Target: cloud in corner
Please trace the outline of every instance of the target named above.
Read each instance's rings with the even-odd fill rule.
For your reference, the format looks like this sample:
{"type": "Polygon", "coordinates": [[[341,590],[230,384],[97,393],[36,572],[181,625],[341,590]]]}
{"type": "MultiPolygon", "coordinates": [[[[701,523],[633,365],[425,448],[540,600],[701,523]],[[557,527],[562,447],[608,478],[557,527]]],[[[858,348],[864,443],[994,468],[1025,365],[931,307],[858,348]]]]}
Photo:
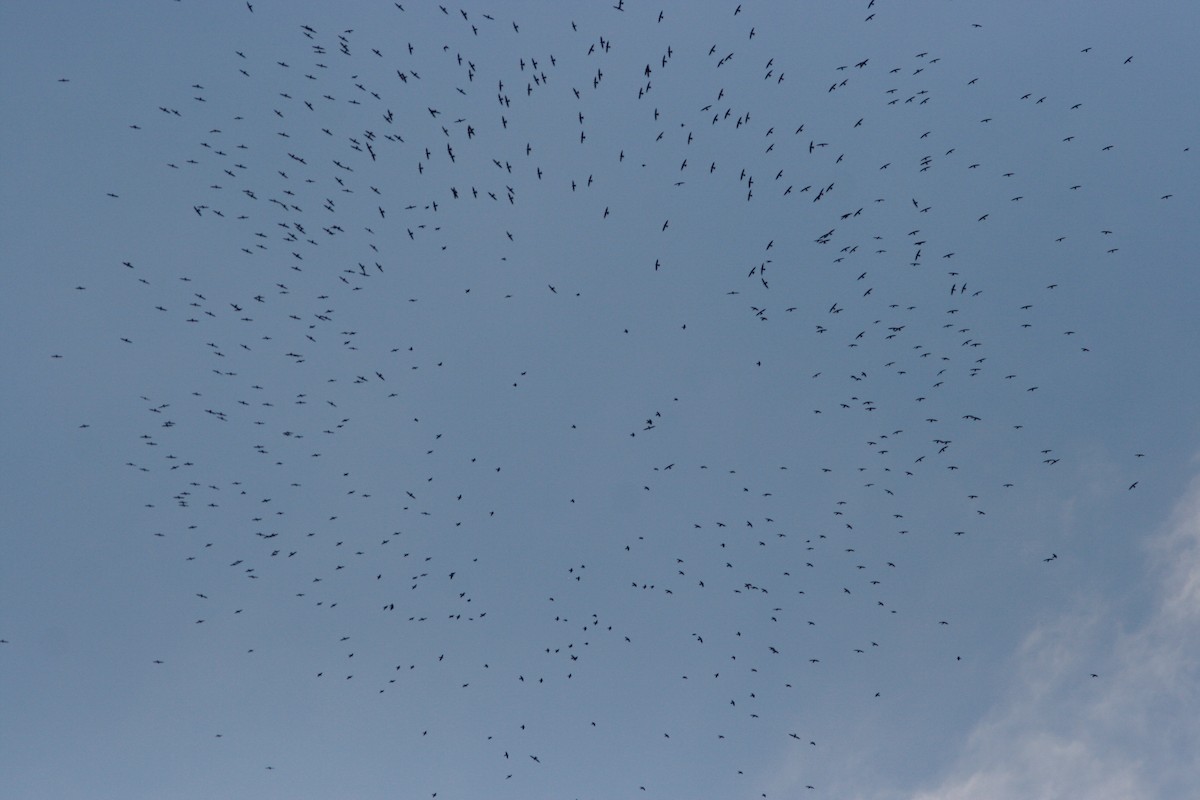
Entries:
{"type": "Polygon", "coordinates": [[[937,786],[914,793],[914,800],[1158,800],[1194,798],[1200,778],[1200,638],[1200,480],[1194,478],[1161,534],[1152,539],[1146,580],[1155,582],[1149,611],[1139,621],[1114,620],[1114,609],[1102,602],[1066,612],[1028,634],[1015,661],[1019,669],[1011,692],[971,733],[958,760],[937,786]]]}

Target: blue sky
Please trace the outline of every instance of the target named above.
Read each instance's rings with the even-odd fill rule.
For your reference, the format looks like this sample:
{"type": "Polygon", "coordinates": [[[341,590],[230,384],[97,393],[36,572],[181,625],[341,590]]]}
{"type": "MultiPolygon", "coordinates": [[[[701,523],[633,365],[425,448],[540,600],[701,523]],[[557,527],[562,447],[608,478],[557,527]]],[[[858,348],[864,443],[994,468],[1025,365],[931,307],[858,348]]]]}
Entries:
{"type": "Polygon", "coordinates": [[[0,10],[4,240],[3,551],[0,567],[0,773],[12,797],[344,797],[1185,798],[1197,783],[1200,544],[1198,320],[1195,59],[1187,55],[1199,13],[1190,4],[913,2],[479,4],[153,2],[17,3],[0,10]]]}

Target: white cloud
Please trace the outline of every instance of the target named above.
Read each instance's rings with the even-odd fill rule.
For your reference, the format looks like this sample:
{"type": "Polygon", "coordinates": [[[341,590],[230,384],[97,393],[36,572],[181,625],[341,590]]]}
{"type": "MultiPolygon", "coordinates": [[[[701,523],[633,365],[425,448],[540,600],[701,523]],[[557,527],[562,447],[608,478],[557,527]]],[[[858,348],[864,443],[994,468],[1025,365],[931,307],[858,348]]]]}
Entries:
{"type": "Polygon", "coordinates": [[[1200,611],[1200,481],[1195,480],[1177,507],[1165,532],[1153,541],[1151,576],[1159,585],[1150,612],[1130,629],[1115,629],[1108,608],[1096,607],[1068,612],[1033,631],[1026,639],[1017,660],[1019,669],[1012,693],[975,728],[955,765],[937,787],[917,792],[913,800],[1158,800],[1196,797],[1200,781],[1200,611]]]}

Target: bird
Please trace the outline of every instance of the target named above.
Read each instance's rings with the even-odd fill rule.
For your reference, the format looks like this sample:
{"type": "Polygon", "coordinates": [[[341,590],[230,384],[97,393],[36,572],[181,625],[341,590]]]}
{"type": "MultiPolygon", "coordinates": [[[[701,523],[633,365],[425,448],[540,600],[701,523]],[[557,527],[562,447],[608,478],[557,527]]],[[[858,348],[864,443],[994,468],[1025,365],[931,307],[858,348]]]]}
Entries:
{"type": "MultiPolygon", "coordinates": [[[[150,600],[157,623],[113,651],[161,666],[162,690],[194,693],[201,684],[170,652],[205,653],[237,682],[287,685],[289,702],[362,708],[389,720],[391,738],[415,753],[410,779],[438,789],[436,763],[469,759],[468,791],[579,794],[579,772],[556,770],[546,741],[603,755],[599,794],[657,790],[683,764],[717,796],[737,791],[752,768],[741,755],[791,738],[811,745],[831,723],[813,699],[854,688],[843,659],[863,657],[876,699],[918,672],[941,682],[953,702],[972,644],[958,632],[987,620],[957,590],[985,573],[1034,597],[1094,556],[1080,552],[1016,580],[1025,556],[1064,547],[1038,526],[1006,537],[1004,511],[1065,490],[1079,445],[1068,438],[1079,378],[1121,363],[1094,339],[1096,280],[1070,266],[1094,252],[1146,254],[1150,290],[1162,274],[1142,236],[1094,250],[1088,235],[1127,237],[1110,221],[1114,212],[1153,231],[1189,200],[1164,181],[1090,204],[1079,171],[1120,169],[1131,148],[1074,148],[1060,183],[1032,170],[1047,142],[1074,142],[1060,111],[1104,114],[1082,91],[1101,79],[1118,106],[1138,91],[1110,78],[1116,58],[1088,59],[1088,71],[1050,69],[1076,46],[1064,34],[1028,51],[1032,72],[1055,75],[1055,95],[1012,88],[1001,62],[984,56],[967,68],[932,51],[891,55],[860,36],[846,58],[803,51],[821,92],[781,84],[797,22],[750,5],[718,9],[719,35],[655,9],[610,0],[610,8],[573,18],[565,4],[528,19],[394,4],[383,17],[330,29],[246,4],[254,25],[197,24],[196,77],[153,90],[154,119],[127,87],[72,97],[73,108],[128,111],[112,136],[89,141],[85,151],[123,168],[86,267],[51,253],[39,271],[53,317],[73,320],[28,338],[54,392],[42,416],[68,413],[47,459],[85,451],[87,470],[118,469],[121,530],[156,544],[104,574],[150,600]],[[960,652],[911,646],[934,621],[960,652]],[[958,576],[920,608],[902,601],[951,570],[958,576]],[[949,275],[929,271],[932,253],[952,262],[949,275]],[[105,365],[117,381],[83,387],[105,365]],[[1064,224],[1049,236],[1026,215],[1064,224]],[[686,705],[689,730],[665,722],[686,705]],[[985,198],[1010,197],[991,217],[985,198]]],[[[973,23],[939,30],[948,47],[1021,49],[1029,33],[973,23]]],[[[872,1],[832,16],[897,38],[903,24],[872,1]]],[[[282,787],[297,774],[267,753],[271,740],[242,737],[238,752],[262,758],[282,787]]],[[[853,750],[822,740],[822,769],[844,770],[853,750]]],[[[286,719],[283,701],[264,694],[254,706],[265,725],[286,719]]],[[[244,729],[237,702],[205,712],[244,729]]],[[[177,750],[179,726],[169,719],[154,734],[177,750]]],[[[193,9],[188,20],[225,20],[217,8],[193,9]]],[[[1179,153],[1151,155],[1177,172],[1179,153]]],[[[116,529],[98,508],[92,528],[116,529]]],[[[348,748],[366,734],[342,730],[348,748]]],[[[1101,444],[1120,431],[1098,426],[1101,444]]]]}

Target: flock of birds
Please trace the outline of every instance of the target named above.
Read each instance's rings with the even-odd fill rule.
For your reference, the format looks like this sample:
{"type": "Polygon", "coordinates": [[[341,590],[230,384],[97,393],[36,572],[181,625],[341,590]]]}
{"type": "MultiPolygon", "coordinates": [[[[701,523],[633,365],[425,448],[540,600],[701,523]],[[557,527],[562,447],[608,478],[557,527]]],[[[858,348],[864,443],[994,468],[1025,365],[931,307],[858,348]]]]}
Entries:
{"type": "MultiPolygon", "coordinates": [[[[129,121],[129,147],[173,152],[152,178],[193,200],[161,212],[191,217],[198,250],[221,258],[135,255],[116,267],[144,333],[120,337],[128,358],[147,362],[138,452],[126,463],[156,548],[191,569],[192,635],[257,658],[283,627],[299,653],[286,680],[409,708],[401,741],[471,758],[471,771],[525,796],[577,796],[603,785],[636,796],[673,796],[658,775],[678,771],[768,797],[745,777],[777,758],[795,759],[799,776],[817,772],[830,736],[852,749],[853,736],[809,724],[811,708],[886,704],[897,678],[957,686],[971,660],[970,619],[943,599],[939,566],[960,559],[1009,558],[1048,574],[1060,554],[994,527],[1036,491],[1027,477],[1071,457],[1053,441],[1053,420],[1070,396],[1061,377],[1095,360],[1087,320],[1070,317],[1071,259],[1121,259],[1122,230],[1106,220],[1081,219],[1092,176],[1123,154],[1092,119],[1094,88],[1137,66],[1134,56],[1063,44],[1075,71],[1010,97],[996,89],[998,74],[965,72],[963,51],[988,35],[986,25],[965,26],[953,55],[918,49],[899,59],[856,46],[898,9],[839,8],[846,63],[816,63],[785,43],[795,25],[758,6],[658,10],[620,0],[601,9],[548,8],[537,22],[435,4],[393,3],[394,30],[333,29],[298,19],[276,38],[219,50],[211,71],[129,121]],[[1016,141],[1034,142],[1045,161],[1016,163],[1016,141]]],[[[829,786],[801,776],[794,785],[815,797],[829,786]]],[[[441,773],[427,796],[454,797],[441,773]]],[[[1169,202],[1169,191],[1130,203],[1169,202]]],[[[134,190],[113,186],[113,204],[134,190]]]]}

